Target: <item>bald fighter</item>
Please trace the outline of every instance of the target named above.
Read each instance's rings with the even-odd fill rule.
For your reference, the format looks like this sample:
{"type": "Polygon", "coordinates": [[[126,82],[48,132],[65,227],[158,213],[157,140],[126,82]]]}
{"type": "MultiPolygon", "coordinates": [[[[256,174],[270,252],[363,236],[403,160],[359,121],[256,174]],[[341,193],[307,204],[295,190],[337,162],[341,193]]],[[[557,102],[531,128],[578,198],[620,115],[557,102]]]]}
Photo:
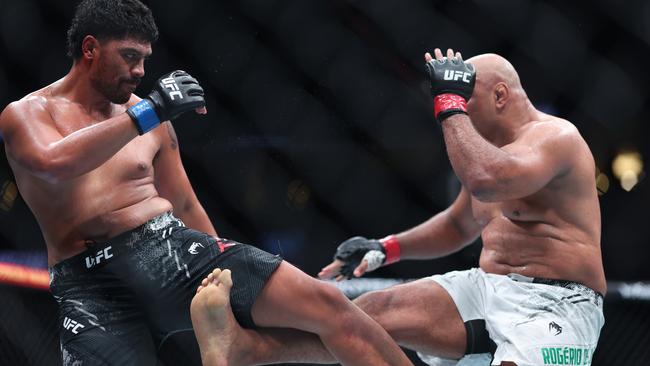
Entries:
{"type": "MultiPolygon", "coordinates": [[[[459,53],[448,50],[446,57],[436,48],[434,58],[427,52],[425,59],[431,83],[435,117],[441,124],[449,157],[454,171],[462,183],[462,189],[452,205],[422,224],[404,232],[378,240],[356,237],[343,242],[336,251],[335,261],[321,270],[320,277],[341,279],[361,276],[367,272],[402,259],[429,259],[441,257],[457,251],[481,237],[483,245],[478,268],[438,275],[364,295],[355,300],[355,304],[380,323],[399,344],[418,351],[423,360],[432,365],[589,365],[603,325],[602,301],[606,288],[600,248],[600,213],[595,181],[595,163],[589,148],[573,124],[537,110],[528,99],[514,67],[504,58],[493,54],[476,56],[465,62],[459,53]]],[[[230,287],[206,280],[196,299],[203,301],[224,297],[230,287]]],[[[225,320],[230,312],[220,311],[213,326],[237,335],[240,329],[225,320]]],[[[320,354],[319,344],[301,344],[304,353],[320,354]]],[[[290,341],[276,347],[277,353],[290,352],[294,347],[290,341]]],[[[196,315],[207,316],[197,305],[196,315]]]]}
{"type": "MultiPolygon", "coordinates": [[[[184,71],[174,71],[162,76],[144,99],[133,94],[145,72],[143,63],[152,53],[151,44],[159,35],[151,11],[138,0],[85,0],[79,4],[68,33],[68,50],[73,62],[70,72],[59,80],[8,105],[0,116],[0,132],[20,192],[35,215],[46,241],[51,280],[50,288],[59,305],[63,365],[158,365],[158,350],[178,358],[160,360],[164,364],[201,364],[198,347],[184,348],[186,336],[193,337],[189,306],[195,289],[216,266],[233,270],[236,287],[230,294],[229,303],[239,324],[248,327],[293,328],[298,339],[319,339],[343,365],[406,365],[411,364],[388,334],[375,322],[357,308],[334,287],[310,277],[279,258],[254,247],[219,238],[194,192],[181,162],[177,138],[169,121],[191,111],[206,114],[203,90],[197,80],[184,71]]],[[[224,352],[219,359],[209,358],[212,365],[233,365],[255,363],[266,333],[246,330],[240,333],[252,346],[240,352],[224,352]]]]}
{"type": "Polygon", "coordinates": [[[428,53],[424,56],[431,83],[435,117],[441,125],[450,161],[463,186],[453,205],[426,222],[402,233],[378,240],[353,237],[339,246],[333,263],[321,270],[320,277],[350,278],[401,259],[428,259],[441,257],[457,251],[481,237],[483,245],[478,268],[435,276],[363,296],[355,302],[382,325],[399,343],[417,349],[432,365],[445,363],[440,359],[479,358],[478,354],[488,352],[492,365],[515,365],[590,364],[603,322],[602,299],[606,286],[600,248],[600,211],[595,182],[595,163],[589,148],[574,125],[566,120],[538,111],[529,100],[514,68],[505,58],[492,54],[480,55],[464,61],[459,53],[448,50],[446,56],[437,48],[433,57],[428,53]]]}

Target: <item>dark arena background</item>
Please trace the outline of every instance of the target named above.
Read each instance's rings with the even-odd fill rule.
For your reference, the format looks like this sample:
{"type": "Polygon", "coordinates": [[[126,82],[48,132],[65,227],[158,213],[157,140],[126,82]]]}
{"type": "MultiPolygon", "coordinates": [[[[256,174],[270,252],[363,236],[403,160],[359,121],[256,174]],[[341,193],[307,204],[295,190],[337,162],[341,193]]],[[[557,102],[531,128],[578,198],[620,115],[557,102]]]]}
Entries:
{"type": "MultiPolygon", "coordinates": [[[[145,95],[159,76],[172,69],[184,69],[198,78],[206,89],[208,116],[186,115],[174,122],[185,167],[196,192],[221,236],[256,245],[284,257],[312,276],[330,261],[338,243],[351,236],[381,237],[410,228],[446,208],[460,187],[448,161],[439,125],[434,120],[422,54],[437,47],[459,49],[465,57],[488,52],[500,53],[514,64],[533,103],[541,110],[566,118],[577,126],[595,155],[602,216],[602,251],[610,291],[605,300],[606,321],[592,365],[650,365],[650,205],[650,189],[644,167],[650,156],[649,97],[650,1],[595,0],[589,2],[512,0],[414,1],[272,0],[185,0],[181,1],[149,1],[161,33],[137,93],[145,95]]],[[[2,150],[0,166],[0,365],[60,365],[57,308],[47,288],[45,245],[36,222],[17,191],[2,150]]],[[[77,1],[52,0],[0,0],[0,108],[64,76],[72,63],[65,55],[65,35],[77,1]]],[[[373,278],[414,278],[476,266],[481,245],[480,241],[455,254],[438,260],[399,263],[373,272],[373,278]]]]}

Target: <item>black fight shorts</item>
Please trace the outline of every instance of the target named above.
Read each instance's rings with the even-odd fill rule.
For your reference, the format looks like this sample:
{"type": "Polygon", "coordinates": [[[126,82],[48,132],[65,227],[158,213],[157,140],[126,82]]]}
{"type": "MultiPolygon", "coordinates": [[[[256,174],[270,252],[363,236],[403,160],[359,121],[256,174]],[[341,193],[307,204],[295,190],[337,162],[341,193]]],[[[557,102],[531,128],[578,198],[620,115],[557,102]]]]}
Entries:
{"type": "Polygon", "coordinates": [[[63,365],[200,365],[200,354],[192,328],[190,313],[190,303],[201,281],[216,267],[231,270],[234,284],[231,293],[231,306],[237,320],[244,327],[255,328],[251,313],[251,308],[268,279],[281,263],[281,258],[251,246],[213,237],[186,227],[170,213],[165,213],[134,229],[102,243],[92,243],[85,252],[63,261],[50,268],[50,288],[59,306],[61,327],[60,336],[63,365]]]}

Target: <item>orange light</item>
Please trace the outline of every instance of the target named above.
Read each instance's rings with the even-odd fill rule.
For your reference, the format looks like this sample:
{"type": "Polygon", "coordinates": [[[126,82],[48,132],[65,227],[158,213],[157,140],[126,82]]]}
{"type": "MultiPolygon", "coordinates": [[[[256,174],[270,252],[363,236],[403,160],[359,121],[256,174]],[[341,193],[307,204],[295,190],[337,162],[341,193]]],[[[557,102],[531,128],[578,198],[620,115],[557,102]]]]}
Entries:
{"type": "Polygon", "coordinates": [[[49,274],[47,270],[43,269],[36,269],[11,263],[0,263],[0,283],[4,283],[8,284],[45,290],[49,290],[49,274]]]}

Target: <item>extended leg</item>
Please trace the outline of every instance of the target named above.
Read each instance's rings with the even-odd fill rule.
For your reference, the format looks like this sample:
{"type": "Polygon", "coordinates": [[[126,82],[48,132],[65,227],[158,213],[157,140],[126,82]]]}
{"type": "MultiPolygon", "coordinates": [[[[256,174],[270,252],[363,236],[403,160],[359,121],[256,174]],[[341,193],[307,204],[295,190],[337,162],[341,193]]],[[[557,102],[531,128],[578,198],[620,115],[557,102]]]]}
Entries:
{"type": "Polygon", "coordinates": [[[257,325],[265,327],[290,327],[316,334],[325,346],[338,361],[345,365],[411,365],[410,361],[384,329],[350,301],[334,286],[310,277],[287,262],[283,262],[271,277],[252,308],[252,316],[257,325]]]}
{"type": "Polygon", "coordinates": [[[310,277],[284,261],[273,274],[252,308],[253,319],[258,326],[271,328],[255,332],[241,328],[235,321],[226,299],[228,286],[206,286],[197,293],[193,302],[192,316],[203,357],[214,361],[205,365],[243,365],[279,362],[335,362],[330,353],[343,365],[411,365],[409,360],[391,338],[380,326],[353,304],[335,287],[310,277]],[[217,295],[219,300],[205,301],[213,295],[217,295]],[[297,330],[278,329],[291,327],[297,330]]]}
{"type": "Polygon", "coordinates": [[[226,270],[215,269],[202,283],[193,299],[191,306],[192,321],[199,345],[204,366],[239,365],[272,364],[270,363],[308,361],[314,363],[337,363],[325,348],[319,338],[313,334],[292,329],[266,328],[255,331],[242,328],[235,319],[230,307],[229,296],[232,285],[231,272],[226,270]]]}

